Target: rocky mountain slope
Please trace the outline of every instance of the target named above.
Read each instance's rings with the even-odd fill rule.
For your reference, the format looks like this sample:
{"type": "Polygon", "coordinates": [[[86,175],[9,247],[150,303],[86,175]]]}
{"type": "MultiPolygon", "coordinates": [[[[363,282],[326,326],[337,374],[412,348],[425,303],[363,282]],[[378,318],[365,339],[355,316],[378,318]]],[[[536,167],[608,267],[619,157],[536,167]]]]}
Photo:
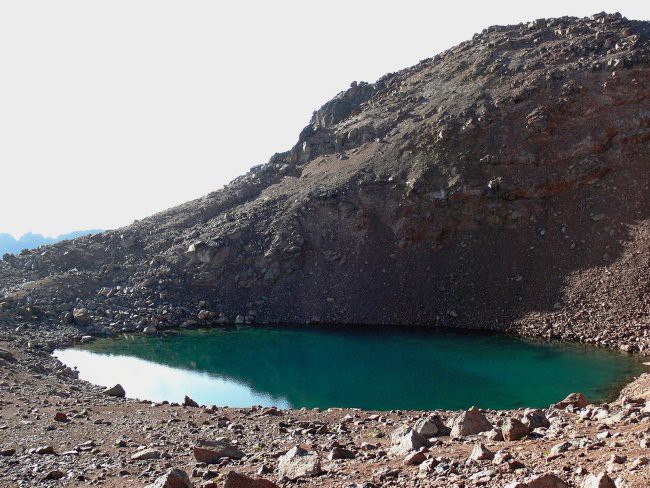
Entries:
{"type": "Polygon", "coordinates": [[[550,336],[643,350],[650,347],[648,329],[650,306],[650,194],[647,189],[650,140],[650,22],[630,21],[617,14],[598,14],[588,18],[543,19],[514,26],[490,27],[462,44],[400,72],[388,74],[372,84],[356,82],[315,112],[294,146],[216,192],[120,229],[5,258],[0,265],[1,314],[4,321],[75,324],[97,333],[215,322],[326,322],[415,324],[491,328],[529,335],[550,336]]]}

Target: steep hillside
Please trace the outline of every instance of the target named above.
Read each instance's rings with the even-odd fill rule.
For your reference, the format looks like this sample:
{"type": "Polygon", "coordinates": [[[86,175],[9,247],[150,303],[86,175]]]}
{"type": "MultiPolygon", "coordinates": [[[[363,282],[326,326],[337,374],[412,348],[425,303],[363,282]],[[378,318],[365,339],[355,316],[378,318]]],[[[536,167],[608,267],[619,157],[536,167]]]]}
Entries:
{"type": "Polygon", "coordinates": [[[650,136],[650,23],[600,13],[590,18],[543,19],[514,26],[490,27],[463,44],[405,70],[387,75],[372,84],[356,82],[315,112],[292,149],[276,155],[219,191],[117,230],[5,258],[0,267],[4,319],[18,321],[32,316],[36,323],[73,323],[105,332],[220,321],[391,323],[493,328],[530,335],[553,336],[638,349],[649,348],[650,276],[650,195],[648,188],[650,136]]]}

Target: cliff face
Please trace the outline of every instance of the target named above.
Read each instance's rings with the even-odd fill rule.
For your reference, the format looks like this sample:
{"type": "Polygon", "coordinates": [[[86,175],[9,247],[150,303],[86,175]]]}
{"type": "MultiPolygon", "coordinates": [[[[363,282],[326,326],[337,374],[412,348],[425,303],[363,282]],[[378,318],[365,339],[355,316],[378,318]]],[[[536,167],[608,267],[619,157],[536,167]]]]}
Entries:
{"type": "Polygon", "coordinates": [[[599,14],[588,18],[545,19],[515,26],[491,27],[455,48],[371,84],[355,83],[316,112],[295,146],[213,193],[115,231],[87,237],[5,259],[0,266],[0,285],[5,289],[4,318],[32,317],[41,322],[72,321],[70,311],[103,331],[221,321],[298,322],[398,323],[492,328],[642,349],[650,347],[648,241],[650,234],[648,176],[650,140],[650,23],[630,21],[618,15],[599,14]]]}

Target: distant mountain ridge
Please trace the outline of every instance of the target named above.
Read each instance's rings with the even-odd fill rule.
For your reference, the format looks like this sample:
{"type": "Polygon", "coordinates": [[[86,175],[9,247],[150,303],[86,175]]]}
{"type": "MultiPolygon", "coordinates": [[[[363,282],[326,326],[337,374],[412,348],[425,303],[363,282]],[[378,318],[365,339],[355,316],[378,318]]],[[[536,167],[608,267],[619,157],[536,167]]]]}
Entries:
{"type": "Polygon", "coordinates": [[[33,249],[43,245],[53,244],[61,241],[74,239],[82,236],[99,233],[102,230],[94,229],[86,230],[76,231],[54,237],[46,237],[41,234],[37,234],[30,232],[26,233],[17,240],[12,235],[5,233],[0,233],[0,257],[6,253],[13,254],[17,254],[26,249],[33,249]]]}

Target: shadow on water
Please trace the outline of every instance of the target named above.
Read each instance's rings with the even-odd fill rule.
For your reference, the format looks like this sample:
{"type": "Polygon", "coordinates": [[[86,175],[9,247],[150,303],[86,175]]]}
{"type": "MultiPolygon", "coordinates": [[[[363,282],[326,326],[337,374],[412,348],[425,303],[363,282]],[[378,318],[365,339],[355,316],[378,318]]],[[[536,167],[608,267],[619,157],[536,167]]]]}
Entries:
{"type": "Polygon", "coordinates": [[[444,329],[419,328],[327,326],[283,326],[185,330],[177,334],[150,336],[127,336],[115,339],[103,339],[82,347],[55,353],[67,364],[80,367],[82,378],[99,382],[93,371],[100,361],[107,361],[105,368],[116,373],[103,381],[128,383],[130,375],[119,366],[129,358],[145,360],[130,368],[142,369],[142,376],[126,390],[134,396],[151,395],[152,389],[160,393],[174,383],[177,395],[187,394],[206,404],[241,406],[251,402],[298,407],[356,407],[379,410],[402,409],[459,409],[475,404],[485,408],[545,407],[574,391],[581,391],[591,400],[604,400],[626,379],[643,369],[636,357],[586,346],[524,340],[501,335],[444,329]],[[75,353],[91,353],[86,364],[75,363],[75,353]],[[172,369],[145,374],[155,363],[172,369]],[[243,396],[232,393],[243,388],[250,393],[243,396]],[[143,382],[156,382],[145,388],[143,382]]]}

